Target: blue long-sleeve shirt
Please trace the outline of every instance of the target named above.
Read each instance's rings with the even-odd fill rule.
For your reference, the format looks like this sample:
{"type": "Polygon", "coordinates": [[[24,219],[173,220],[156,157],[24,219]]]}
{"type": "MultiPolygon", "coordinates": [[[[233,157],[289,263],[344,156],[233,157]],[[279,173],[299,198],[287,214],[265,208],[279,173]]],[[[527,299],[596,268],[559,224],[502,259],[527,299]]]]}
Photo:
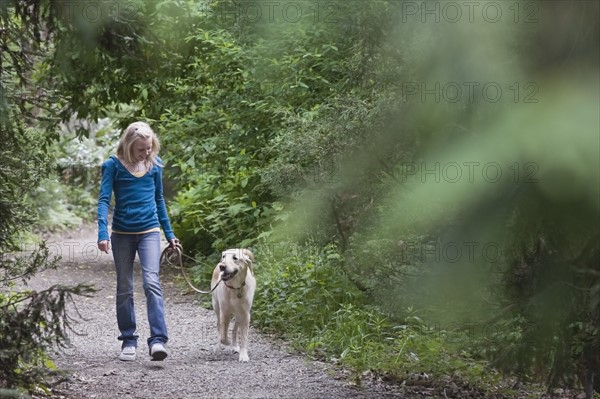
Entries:
{"type": "Polygon", "coordinates": [[[139,233],[161,227],[168,241],[175,238],[168,216],[163,195],[162,178],[162,161],[158,159],[159,165],[154,165],[151,170],[141,177],[135,176],[113,155],[102,164],[102,175],[98,207],[98,241],[109,240],[108,227],[108,214],[111,197],[114,191],[115,199],[115,207],[113,213],[112,230],[116,232],[131,233],[139,233]]]}

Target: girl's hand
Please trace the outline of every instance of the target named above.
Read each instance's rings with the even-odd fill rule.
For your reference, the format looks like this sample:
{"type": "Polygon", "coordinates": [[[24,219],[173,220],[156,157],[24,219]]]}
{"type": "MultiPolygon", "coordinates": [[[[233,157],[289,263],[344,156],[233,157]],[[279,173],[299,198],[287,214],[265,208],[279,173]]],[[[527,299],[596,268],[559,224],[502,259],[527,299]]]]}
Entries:
{"type": "Polygon", "coordinates": [[[102,251],[108,254],[109,252],[110,246],[110,242],[107,240],[103,240],[98,242],[98,248],[102,251]]]}
{"type": "Polygon", "coordinates": [[[170,245],[171,248],[175,248],[177,244],[178,245],[179,244],[179,240],[176,238],[174,238],[169,241],[170,245]]]}

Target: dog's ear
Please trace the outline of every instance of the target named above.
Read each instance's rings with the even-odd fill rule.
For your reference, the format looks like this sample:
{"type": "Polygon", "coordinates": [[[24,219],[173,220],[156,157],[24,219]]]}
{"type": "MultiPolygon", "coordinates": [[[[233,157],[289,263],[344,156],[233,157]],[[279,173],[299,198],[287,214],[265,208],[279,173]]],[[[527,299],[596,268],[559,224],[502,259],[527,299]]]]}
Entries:
{"type": "Polygon", "coordinates": [[[247,262],[254,263],[254,257],[252,251],[251,251],[248,249],[242,249],[242,258],[247,262]]]}

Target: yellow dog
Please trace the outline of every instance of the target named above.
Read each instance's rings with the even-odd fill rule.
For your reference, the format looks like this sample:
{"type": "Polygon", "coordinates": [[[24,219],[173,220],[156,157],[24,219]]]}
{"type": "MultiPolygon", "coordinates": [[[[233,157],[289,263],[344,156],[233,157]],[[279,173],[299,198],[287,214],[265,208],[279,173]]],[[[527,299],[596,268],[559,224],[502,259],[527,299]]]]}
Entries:
{"type": "Polygon", "coordinates": [[[256,287],[256,282],[253,271],[254,256],[249,249],[228,249],[222,253],[221,259],[213,271],[211,282],[212,296],[212,303],[217,319],[217,325],[219,340],[217,347],[221,349],[229,347],[228,330],[231,317],[235,316],[235,322],[232,333],[231,348],[233,352],[239,352],[239,362],[249,362],[248,351],[248,340],[251,308],[256,287]]]}

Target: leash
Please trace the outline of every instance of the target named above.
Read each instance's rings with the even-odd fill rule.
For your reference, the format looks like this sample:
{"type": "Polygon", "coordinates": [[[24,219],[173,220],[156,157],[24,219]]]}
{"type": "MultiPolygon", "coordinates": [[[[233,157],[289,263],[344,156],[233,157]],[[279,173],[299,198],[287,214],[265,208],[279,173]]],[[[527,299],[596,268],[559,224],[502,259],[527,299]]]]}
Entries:
{"type": "Polygon", "coordinates": [[[160,264],[165,260],[167,264],[172,265],[174,264],[169,260],[174,254],[177,256],[180,269],[181,269],[184,279],[191,289],[201,294],[210,294],[218,287],[222,280],[221,278],[214,287],[209,291],[204,291],[197,288],[192,284],[187,274],[183,265],[183,249],[180,244],[176,244],[175,247],[167,246],[163,251],[160,258],[160,264]]]}

